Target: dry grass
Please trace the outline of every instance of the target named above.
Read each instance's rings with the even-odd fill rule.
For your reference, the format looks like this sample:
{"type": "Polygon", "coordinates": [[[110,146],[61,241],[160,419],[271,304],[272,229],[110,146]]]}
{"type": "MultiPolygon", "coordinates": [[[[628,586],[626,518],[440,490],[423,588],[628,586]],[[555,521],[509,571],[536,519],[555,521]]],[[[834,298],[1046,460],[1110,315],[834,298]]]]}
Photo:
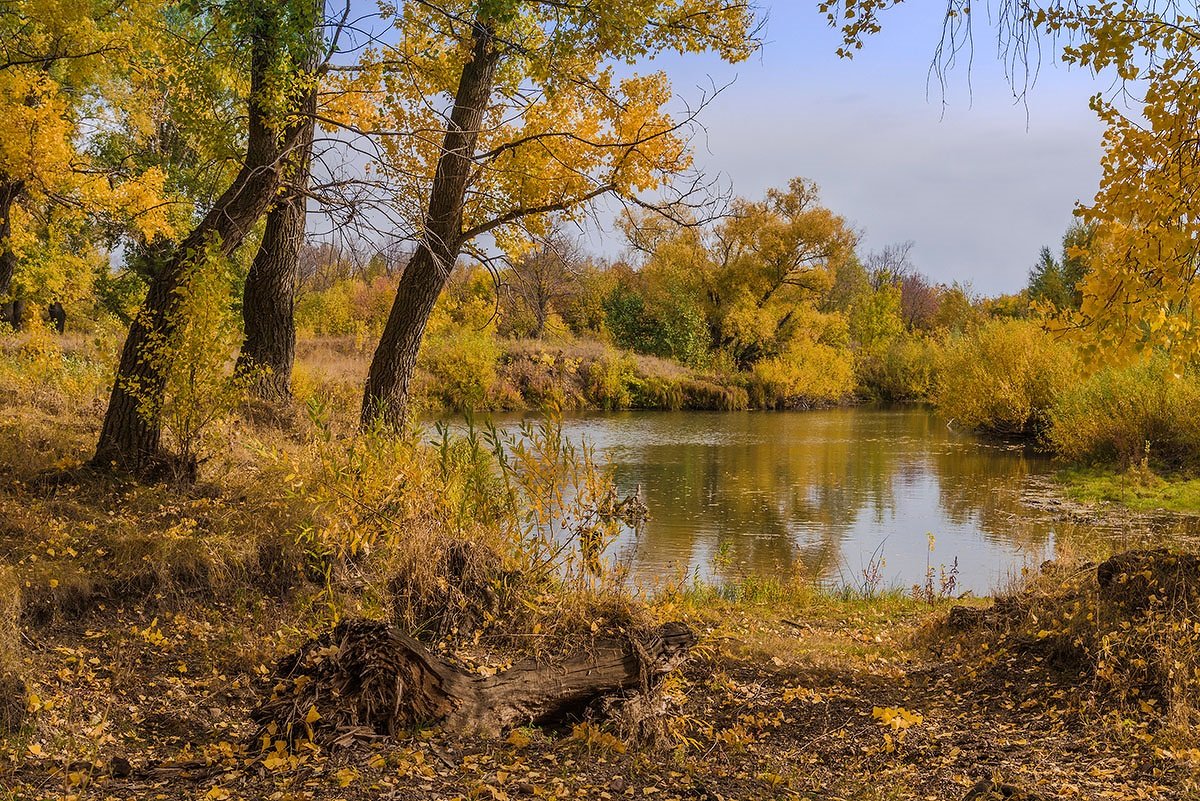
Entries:
{"type": "Polygon", "coordinates": [[[1047,563],[1040,572],[1030,573],[1020,585],[997,597],[990,608],[954,610],[945,626],[931,630],[929,643],[960,658],[971,653],[977,671],[1006,673],[1025,663],[1044,666],[1081,693],[1080,702],[1094,715],[1128,727],[1131,736],[1155,737],[1160,744],[1195,741],[1200,725],[1200,630],[1195,621],[1200,603],[1200,557],[1159,550],[1126,551],[1099,564],[1076,558],[1047,563]]]}
{"type": "MultiPolygon", "coordinates": [[[[344,436],[335,425],[317,426],[298,410],[286,433],[239,418],[222,425],[225,444],[192,487],[130,484],[76,470],[94,441],[101,410],[74,399],[101,396],[106,372],[78,369],[73,356],[14,344],[0,355],[0,395],[0,663],[25,681],[0,683],[0,708],[19,712],[18,731],[0,741],[0,798],[107,797],[376,799],[524,798],[622,796],[760,798],[958,798],[985,770],[1052,794],[1075,786],[1077,797],[1187,798],[1192,776],[1187,706],[1169,688],[1197,685],[1135,683],[1126,657],[1155,653],[1155,665],[1193,657],[1195,652],[1158,650],[1181,640],[1169,627],[1098,628],[1094,571],[1055,569],[1031,579],[1018,621],[948,638],[940,626],[918,635],[943,610],[896,596],[841,598],[803,588],[743,587],[735,602],[712,592],[664,594],[654,609],[630,597],[613,575],[593,570],[580,545],[602,535],[573,511],[571,564],[549,562],[552,541],[535,537],[537,520],[564,517],[561,507],[535,507],[530,498],[548,495],[534,467],[562,482],[599,480],[586,465],[570,464],[544,440],[510,470],[507,489],[482,432],[434,448],[392,439],[344,436]],[[643,625],[650,616],[687,616],[706,631],[695,662],[657,698],[663,753],[630,748],[596,720],[574,731],[521,730],[508,739],[457,742],[430,732],[346,754],[247,743],[267,664],[348,616],[398,621],[471,670],[500,670],[520,654],[574,651],[598,633],[643,625]],[[919,711],[926,719],[897,744],[871,712],[875,706],[919,711]],[[1063,673],[1055,653],[1077,660],[1083,636],[1089,673],[1063,673]],[[49,399],[24,377],[37,371],[68,399],[49,399]],[[1113,695],[1121,682],[1141,688],[1136,698],[1113,695]]],[[[355,343],[332,341],[310,345],[302,360],[331,360],[349,385],[355,343]]],[[[1194,606],[1155,620],[1165,626],[1194,619],[1194,606]]]]}

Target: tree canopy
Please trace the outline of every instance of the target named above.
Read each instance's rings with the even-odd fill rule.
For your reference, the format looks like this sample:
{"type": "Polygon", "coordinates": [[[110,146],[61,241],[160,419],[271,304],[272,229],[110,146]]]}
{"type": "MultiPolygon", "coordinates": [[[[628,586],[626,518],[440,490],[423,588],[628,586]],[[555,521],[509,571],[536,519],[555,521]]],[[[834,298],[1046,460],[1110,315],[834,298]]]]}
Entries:
{"type": "MultiPolygon", "coordinates": [[[[1196,278],[1200,262],[1200,220],[1194,210],[1200,183],[1200,153],[1196,145],[1200,122],[1200,21],[1195,4],[1166,0],[1102,0],[1096,1],[971,3],[966,0],[947,0],[942,43],[934,60],[939,69],[948,67],[963,48],[972,46],[971,23],[983,14],[996,29],[1001,53],[1023,92],[1036,74],[1036,59],[1047,43],[1066,64],[1115,77],[1111,90],[1094,95],[1090,104],[1106,126],[1100,188],[1093,199],[1078,206],[1077,215],[1092,232],[1088,268],[1079,285],[1079,307],[1062,310],[1060,330],[1082,333],[1092,354],[1116,354],[1164,349],[1186,362],[1200,353],[1195,316],[1200,290],[1196,278]]],[[[824,0],[818,6],[844,35],[840,54],[850,58],[869,36],[882,29],[882,15],[899,4],[893,0],[824,0]]],[[[1081,256],[1084,250],[1071,245],[1066,258],[1081,256]]]]}

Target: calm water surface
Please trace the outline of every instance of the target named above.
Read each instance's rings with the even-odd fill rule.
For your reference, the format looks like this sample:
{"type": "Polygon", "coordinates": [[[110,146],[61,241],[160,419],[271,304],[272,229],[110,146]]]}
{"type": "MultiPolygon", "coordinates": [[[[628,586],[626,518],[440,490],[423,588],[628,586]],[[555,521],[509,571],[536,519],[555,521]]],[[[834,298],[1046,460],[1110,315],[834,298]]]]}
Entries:
{"type": "Polygon", "coordinates": [[[752,575],[775,576],[802,574],[839,583],[862,584],[864,569],[880,561],[883,586],[922,584],[928,566],[950,569],[957,559],[957,591],[987,592],[1028,564],[1035,565],[1052,555],[1056,523],[1020,503],[1030,477],[1053,471],[1047,458],[951,430],[934,413],[922,408],[879,409],[862,407],[815,412],[775,413],[635,412],[578,414],[564,419],[564,434],[589,441],[613,466],[617,483],[625,493],[640,486],[652,517],[639,537],[628,531],[614,544],[615,554],[642,579],[677,577],[681,572],[718,580],[752,575]]]}

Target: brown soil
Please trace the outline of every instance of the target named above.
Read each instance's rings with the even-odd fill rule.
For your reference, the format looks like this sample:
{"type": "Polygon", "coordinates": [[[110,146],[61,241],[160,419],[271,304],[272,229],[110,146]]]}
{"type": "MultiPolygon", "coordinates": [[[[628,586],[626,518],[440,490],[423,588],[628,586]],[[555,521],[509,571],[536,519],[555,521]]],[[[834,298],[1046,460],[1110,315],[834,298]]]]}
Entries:
{"type": "Polygon", "coordinates": [[[1047,798],[1195,798],[1199,752],[1163,750],[1154,718],[1098,713],[1090,680],[1033,656],[981,659],[928,634],[945,609],[887,617],[866,607],[834,619],[783,619],[766,608],[728,607],[695,621],[705,632],[694,656],[668,688],[680,702],[666,715],[658,746],[624,744],[607,724],[518,730],[504,738],[455,740],[432,730],[335,751],[246,747],[254,728],[249,718],[270,660],[305,638],[303,633],[273,629],[284,610],[260,603],[207,605],[174,614],[155,609],[153,598],[142,605],[95,609],[79,621],[28,632],[21,671],[29,680],[31,716],[25,728],[0,741],[0,785],[12,789],[6,798],[407,799],[646,798],[670,799],[883,798],[959,799],[980,779],[995,779],[1047,798]]]}

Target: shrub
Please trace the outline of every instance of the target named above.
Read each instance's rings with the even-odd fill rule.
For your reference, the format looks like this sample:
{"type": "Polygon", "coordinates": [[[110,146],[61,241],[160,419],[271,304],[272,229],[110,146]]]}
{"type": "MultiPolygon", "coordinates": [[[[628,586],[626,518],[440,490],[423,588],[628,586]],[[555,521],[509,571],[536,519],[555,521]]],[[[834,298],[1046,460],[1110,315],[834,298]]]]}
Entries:
{"type": "Polygon", "coordinates": [[[758,404],[766,408],[805,408],[835,404],[844,400],[853,394],[855,385],[852,357],[849,351],[814,342],[799,341],[791,344],[783,355],[761,361],[753,367],[753,395],[758,404]]]}
{"type": "Polygon", "coordinates": [[[583,358],[562,349],[551,350],[539,341],[518,341],[508,340],[503,343],[504,352],[501,358],[501,377],[498,398],[505,408],[574,409],[585,405],[582,371],[583,358]]]}
{"type": "Polygon", "coordinates": [[[52,415],[61,415],[70,410],[100,409],[108,393],[112,365],[116,360],[118,340],[105,334],[96,337],[88,344],[100,353],[96,355],[84,355],[79,347],[66,347],[73,339],[57,335],[41,322],[33,321],[20,333],[0,333],[0,405],[27,405],[52,415]]]}
{"type": "Polygon", "coordinates": [[[1105,369],[1065,393],[1052,408],[1045,437],[1047,445],[1060,457],[1073,461],[1116,463],[1123,468],[1131,467],[1145,457],[1169,467],[1193,466],[1200,455],[1200,426],[1194,412],[1200,406],[1200,382],[1194,373],[1176,377],[1165,358],[1160,357],[1134,365],[1105,369]]]}
{"type": "Polygon", "coordinates": [[[295,311],[296,326],[299,331],[312,335],[365,335],[378,336],[382,331],[387,319],[395,293],[395,282],[385,277],[378,277],[371,280],[360,278],[342,279],[321,290],[303,292],[297,300],[295,311]]]}
{"type": "Polygon", "coordinates": [[[494,303],[488,277],[481,271],[456,271],[429,319],[418,362],[431,380],[426,394],[444,407],[457,411],[488,408],[493,405],[493,394],[497,386],[497,366],[502,352],[495,335],[494,303]]]}
{"type": "Polygon", "coordinates": [[[933,391],[933,401],[943,415],[962,427],[1004,435],[1035,435],[1045,429],[1050,408],[1077,375],[1077,358],[1069,346],[1055,340],[1035,322],[1011,320],[990,320],[964,334],[949,339],[936,365],[937,376],[933,391]]]}
{"type": "Polygon", "coordinates": [[[428,336],[421,349],[419,363],[432,379],[427,394],[444,407],[457,411],[487,408],[497,381],[497,365],[500,355],[499,345],[489,329],[481,331],[465,328],[449,335],[428,336]]]}
{"type": "Polygon", "coordinates": [[[305,572],[317,581],[332,609],[345,600],[371,608],[383,606],[405,630],[430,638],[446,637],[478,644],[485,633],[493,645],[512,633],[524,648],[530,647],[528,631],[542,632],[531,647],[577,647],[595,623],[620,628],[639,612],[606,549],[623,526],[638,526],[645,510],[636,496],[620,498],[610,476],[586,444],[577,445],[564,436],[559,419],[552,416],[508,432],[468,425],[462,431],[439,425],[431,446],[420,441],[369,432],[353,438],[336,438],[318,417],[316,433],[302,450],[262,450],[262,486],[282,486],[293,509],[288,516],[306,557],[305,572]]]}
{"type": "Polygon", "coordinates": [[[583,368],[585,382],[584,391],[589,402],[605,410],[618,410],[630,408],[632,402],[631,386],[636,372],[635,361],[627,354],[606,349],[603,353],[583,368]]]}
{"type": "Polygon", "coordinates": [[[695,365],[703,363],[707,357],[709,334],[703,309],[686,296],[673,296],[666,302],[657,303],[635,288],[619,284],[604,301],[606,322],[616,344],[627,349],[695,365]]]}
{"type": "MultiPolygon", "coordinates": [[[[233,294],[236,266],[214,249],[208,258],[198,265],[180,293],[182,303],[177,313],[181,322],[174,336],[150,357],[164,359],[169,369],[161,410],[163,427],[175,442],[179,469],[186,475],[194,474],[197,465],[220,447],[215,431],[245,399],[247,387],[256,379],[252,374],[234,374],[228,366],[241,341],[240,317],[228,300],[233,294]]],[[[138,395],[140,388],[134,385],[134,395],[138,395]]]]}
{"type": "Polygon", "coordinates": [[[688,378],[681,383],[684,409],[697,410],[739,411],[748,409],[750,405],[749,393],[744,387],[721,384],[711,380],[698,378],[688,378]]]}
{"type": "Polygon", "coordinates": [[[901,337],[859,353],[856,362],[857,383],[860,389],[866,396],[876,400],[891,402],[924,400],[928,398],[935,382],[935,367],[938,356],[936,343],[928,339],[913,337],[901,337]]]}
{"type": "Polygon", "coordinates": [[[680,382],[664,376],[651,375],[646,377],[638,377],[634,379],[631,389],[633,406],[644,409],[676,410],[682,407],[684,402],[684,392],[680,382]]]}

